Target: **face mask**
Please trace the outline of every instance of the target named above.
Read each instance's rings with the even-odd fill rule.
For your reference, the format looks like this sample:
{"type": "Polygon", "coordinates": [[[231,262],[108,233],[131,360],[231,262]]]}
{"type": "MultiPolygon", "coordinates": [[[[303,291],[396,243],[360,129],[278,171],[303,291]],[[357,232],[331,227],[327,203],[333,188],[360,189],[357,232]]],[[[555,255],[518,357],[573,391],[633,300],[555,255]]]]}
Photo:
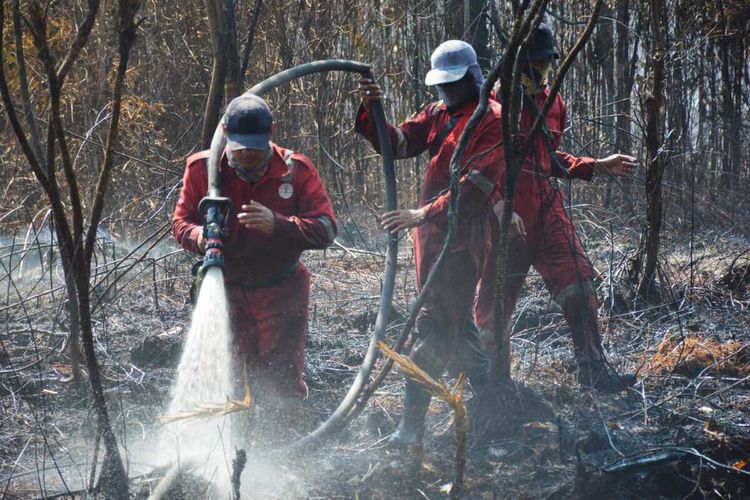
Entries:
{"type": "Polygon", "coordinates": [[[549,82],[549,75],[551,67],[551,61],[548,61],[543,67],[535,67],[528,65],[524,70],[521,76],[521,82],[527,95],[537,95],[545,89],[549,82]]]}
{"type": "Polygon", "coordinates": [[[272,155],[272,149],[269,148],[268,152],[261,164],[249,169],[243,167],[235,158],[233,152],[227,149],[227,158],[228,164],[243,181],[248,182],[257,182],[267,171],[269,161],[272,155]]]}
{"type": "Polygon", "coordinates": [[[463,100],[461,95],[450,91],[438,86],[437,89],[439,97],[447,107],[453,107],[462,104],[463,100]]]}
{"type": "Polygon", "coordinates": [[[453,83],[455,84],[438,85],[437,89],[439,97],[448,108],[456,107],[461,105],[468,101],[477,95],[477,90],[472,77],[465,78],[453,83]]]}

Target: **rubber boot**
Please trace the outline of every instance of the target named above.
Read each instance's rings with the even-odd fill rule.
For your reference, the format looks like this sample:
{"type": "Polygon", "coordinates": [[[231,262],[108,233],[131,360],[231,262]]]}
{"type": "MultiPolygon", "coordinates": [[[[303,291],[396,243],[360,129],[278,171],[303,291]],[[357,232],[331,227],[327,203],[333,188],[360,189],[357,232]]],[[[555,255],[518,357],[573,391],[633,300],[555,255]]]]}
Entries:
{"type": "Polygon", "coordinates": [[[601,393],[609,394],[624,391],[635,384],[636,378],[634,374],[628,373],[618,375],[612,367],[602,359],[594,361],[583,361],[579,362],[578,382],[581,386],[588,389],[593,389],[601,393]]]}
{"type": "Polygon", "coordinates": [[[564,302],[563,311],[571,332],[579,365],[578,381],[583,387],[597,390],[602,393],[613,393],[625,391],[636,382],[635,375],[627,373],[619,376],[603,357],[603,351],[597,316],[597,300],[591,282],[583,282],[573,286],[580,287],[564,302]]]}
{"type": "Polygon", "coordinates": [[[448,366],[448,372],[452,377],[457,378],[460,373],[464,373],[467,377],[469,382],[469,387],[473,394],[477,395],[490,385],[491,381],[491,364],[485,352],[483,342],[478,327],[471,319],[465,325],[457,347],[457,352],[452,363],[448,366]]]}
{"type": "Polygon", "coordinates": [[[424,430],[426,414],[429,404],[431,398],[430,394],[423,390],[415,382],[407,381],[405,387],[404,406],[401,419],[396,429],[388,441],[389,446],[396,447],[410,447],[416,445],[421,444],[424,436],[424,430]]]}
{"type": "Polygon", "coordinates": [[[562,305],[563,313],[570,330],[576,354],[578,360],[601,360],[602,344],[598,323],[597,300],[593,290],[589,291],[590,285],[585,283],[572,286],[582,287],[567,298],[562,305]]]}

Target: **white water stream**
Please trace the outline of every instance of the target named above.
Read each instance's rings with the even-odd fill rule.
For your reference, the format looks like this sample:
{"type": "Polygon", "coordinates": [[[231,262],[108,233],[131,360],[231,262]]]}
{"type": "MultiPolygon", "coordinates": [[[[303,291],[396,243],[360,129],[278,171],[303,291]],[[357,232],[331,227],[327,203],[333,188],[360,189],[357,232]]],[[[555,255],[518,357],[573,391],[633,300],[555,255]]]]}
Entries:
{"type": "MultiPolygon", "coordinates": [[[[228,306],[222,271],[219,267],[210,267],[205,275],[193,313],[191,325],[177,371],[177,377],[172,389],[172,400],[165,415],[172,416],[195,411],[207,406],[217,407],[224,404],[233,396],[233,360],[230,352],[231,334],[228,306]]],[[[182,419],[164,425],[159,446],[159,458],[162,463],[193,462],[199,467],[195,472],[219,486],[228,485],[233,451],[230,442],[230,418],[220,417],[182,419]]]]}

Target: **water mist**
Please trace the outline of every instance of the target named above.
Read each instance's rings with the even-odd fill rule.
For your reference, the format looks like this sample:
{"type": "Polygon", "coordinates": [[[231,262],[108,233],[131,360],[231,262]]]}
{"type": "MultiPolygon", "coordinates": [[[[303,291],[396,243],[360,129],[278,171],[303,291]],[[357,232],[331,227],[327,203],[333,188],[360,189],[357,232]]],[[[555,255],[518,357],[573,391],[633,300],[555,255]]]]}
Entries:
{"type": "MultiPolygon", "coordinates": [[[[204,277],[193,313],[191,325],[177,371],[177,376],[171,392],[171,400],[166,415],[175,415],[199,410],[206,405],[217,406],[225,403],[233,396],[233,360],[230,352],[231,336],[229,312],[222,270],[218,267],[210,267],[204,277]]],[[[193,463],[196,467],[193,472],[213,482],[220,487],[228,487],[231,472],[228,465],[231,461],[232,449],[230,442],[230,418],[225,416],[218,418],[202,418],[180,419],[164,425],[159,446],[159,456],[163,463],[193,463]]]]}

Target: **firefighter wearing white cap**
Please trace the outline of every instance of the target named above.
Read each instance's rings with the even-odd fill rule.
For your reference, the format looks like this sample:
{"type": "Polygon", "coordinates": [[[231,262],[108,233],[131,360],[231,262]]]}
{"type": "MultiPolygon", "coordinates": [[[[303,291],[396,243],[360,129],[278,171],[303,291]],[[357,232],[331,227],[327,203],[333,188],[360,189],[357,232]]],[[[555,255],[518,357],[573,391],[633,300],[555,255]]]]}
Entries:
{"type": "MultiPolygon", "coordinates": [[[[501,143],[500,106],[493,100],[470,139],[460,162],[461,179],[457,233],[417,319],[417,338],[411,356],[412,360],[433,377],[439,377],[449,365],[467,373],[474,389],[479,390],[489,382],[489,366],[475,328],[464,328],[470,321],[476,286],[485,256],[489,246],[490,225],[493,216],[490,197],[503,166],[501,143]]],[[[410,158],[428,150],[430,160],[424,177],[418,208],[397,210],[383,214],[383,228],[392,232],[415,228],[413,234],[418,289],[423,287],[444,242],[448,226],[447,215],[449,201],[450,161],[458,141],[478,103],[479,90],[483,82],[475,51],[468,43],[457,40],[443,42],[431,55],[431,69],[426,76],[425,83],[436,87],[441,100],[427,105],[414,117],[396,126],[388,125],[395,158],[410,158]]],[[[399,445],[418,444],[423,439],[425,417],[431,396],[413,382],[407,381],[402,418],[390,442],[399,445]]],[[[370,79],[363,78],[360,82],[361,105],[354,128],[378,149],[375,127],[369,112],[369,104],[383,95],[380,87],[370,79]]]]}

